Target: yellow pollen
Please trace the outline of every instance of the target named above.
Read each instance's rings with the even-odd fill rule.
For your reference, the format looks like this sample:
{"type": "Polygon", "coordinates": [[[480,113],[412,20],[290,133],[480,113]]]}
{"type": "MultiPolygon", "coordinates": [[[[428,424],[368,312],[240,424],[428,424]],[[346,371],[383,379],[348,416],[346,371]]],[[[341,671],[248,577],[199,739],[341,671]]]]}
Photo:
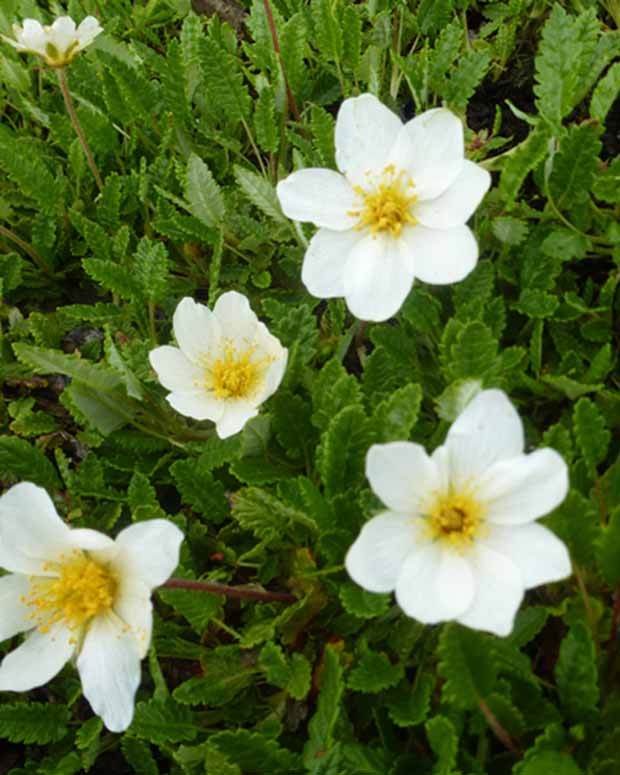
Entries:
{"type": "Polygon", "coordinates": [[[235,398],[246,398],[256,389],[262,373],[261,363],[251,359],[255,348],[251,347],[239,355],[234,347],[230,346],[225,349],[224,357],[217,360],[209,367],[207,374],[207,387],[213,391],[216,397],[220,399],[235,398]]]}
{"type": "Polygon", "coordinates": [[[411,208],[417,198],[414,192],[414,185],[411,179],[403,180],[404,172],[397,173],[393,165],[389,165],[385,168],[382,182],[371,190],[367,190],[361,186],[356,186],[354,190],[362,199],[362,207],[358,210],[350,211],[348,214],[359,219],[355,229],[360,230],[369,228],[372,234],[388,232],[394,237],[398,237],[406,224],[414,225],[418,222],[411,212],[411,208]]]}
{"type": "Polygon", "coordinates": [[[465,494],[453,494],[439,497],[430,511],[429,527],[433,538],[443,541],[462,548],[470,544],[479,533],[483,522],[483,509],[480,503],[469,495],[465,494]]]}
{"type": "Polygon", "coordinates": [[[61,559],[59,563],[48,563],[43,567],[47,571],[58,570],[58,577],[32,577],[29,592],[22,598],[22,602],[33,609],[30,618],[35,622],[40,632],[48,632],[53,625],[63,622],[70,630],[77,630],[94,617],[110,609],[114,604],[117,588],[117,581],[109,569],[89,558],[80,551],[76,551],[69,559],[61,559]]]}

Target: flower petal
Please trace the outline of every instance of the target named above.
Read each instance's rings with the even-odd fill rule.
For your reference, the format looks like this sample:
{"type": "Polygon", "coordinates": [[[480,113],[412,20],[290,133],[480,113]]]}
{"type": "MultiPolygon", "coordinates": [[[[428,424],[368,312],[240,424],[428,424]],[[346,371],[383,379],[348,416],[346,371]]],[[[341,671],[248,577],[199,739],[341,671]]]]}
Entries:
{"type": "Polygon", "coordinates": [[[74,634],[61,624],[56,624],[46,634],[34,629],[19,647],[5,656],[0,667],[0,691],[15,691],[24,692],[43,685],[56,676],[73,655],[76,647],[74,634]]]}
{"type": "Polygon", "coordinates": [[[344,176],[332,170],[317,168],[307,168],[296,171],[277,184],[277,193],[282,209],[286,216],[296,221],[311,222],[318,226],[338,231],[347,230],[355,225],[357,219],[349,213],[356,209],[357,197],[351,185],[344,176]]]}
{"type": "Polygon", "coordinates": [[[178,412],[183,415],[200,421],[207,420],[218,422],[224,413],[225,407],[223,402],[204,390],[190,392],[172,392],[166,398],[169,404],[178,412]]]}
{"type": "Polygon", "coordinates": [[[184,297],[177,306],[173,318],[173,327],[176,340],[180,348],[189,360],[193,362],[199,362],[219,345],[221,335],[219,323],[211,311],[205,305],[195,302],[191,297],[184,297]]]}
{"type": "Polygon", "coordinates": [[[74,20],[70,17],[66,16],[62,16],[57,18],[48,30],[48,39],[56,48],[62,56],[71,45],[71,44],[77,41],[76,28],[74,20]]]}
{"type": "Polygon", "coordinates": [[[515,616],[524,596],[524,582],[518,567],[507,557],[478,543],[468,555],[473,568],[475,583],[475,595],[471,605],[457,620],[461,623],[472,628],[490,632],[500,636],[507,636],[512,630],[515,616]]]}
{"type": "Polygon", "coordinates": [[[433,492],[437,491],[439,484],[437,467],[420,444],[408,442],[393,442],[385,444],[376,444],[371,446],[366,457],[366,475],[373,491],[387,507],[395,511],[412,515],[421,513],[433,492]]]}
{"type": "Polygon", "coordinates": [[[154,349],[149,352],[149,361],[156,373],[159,381],[165,388],[171,391],[194,391],[204,378],[204,370],[188,359],[186,355],[177,347],[165,345],[154,349]]]}
{"type": "Polygon", "coordinates": [[[33,622],[31,618],[32,609],[23,602],[23,598],[29,593],[31,580],[26,576],[21,574],[10,574],[0,578],[0,610],[3,614],[0,618],[0,642],[17,634],[33,628],[33,622]]]}
{"type": "Polygon", "coordinates": [[[6,570],[28,574],[49,575],[42,567],[45,562],[56,559],[59,554],[72,548],[69,529],[59,517],[51,499],[45,490],[29,482],[22,482],[10,488],[0,499],[0,562],[6,570]]]}
{"type": "Polygon", "coordinates": [[[572,570],[569,553],[564,543],[548,529],[537,523],[525,524],[527,525],[511,526],[488,525],[488,533],[480,540],[484,545],[507,557],[520,569],[526,590],[542,584],[558,581],[571,575],[572,570]]]}
{"type": "Polygon", "coordinates": [[[414,265],[415,276],[426,283],[442,285],[457,282],[465,278],[476,265],[478,258],[478,245],[470,229],[466,225],[444,230],[434,229],[418,224],[403,231],[402,238],[411,254],[414,265]]]}
{"type": "Polygon", "coordinates": [[[230,291],[221,295],[214,306],[213,313],[218,320],[223,339],[233,340],[241,345],[250,346],[255,338],[258,321],[257,317],[250,307],[247,297],[235,291],[230,291]]]}
{"type": "Polygon", "coordinates": [[[400,168],[406,168],[414,181],[417,195],[420,200],[434,199],[442,194],[457,180],[464,162],[464,150],[463,127],[461,120],[447,109],[440,108],[427,111],[408,122],[399,136],[391,155],[391,160],[400,168]]]}
{"type": "Polygon", "coordinates": [[[95,713],[101,717],[106,727],[113,732],[121,732],[128,728],[133,718],[135,696],[141,677],[139,652],[137,642],[131,633],[124,629],[120,620],[111,616],[102,616],[94,619],[89,628],[77,661],[77,667],[81,678],[83,693],[95,713]]]}
{"type": "Polygon", "coordinates": [[[114,561],[114,567],[119,569],[119,575],[137,576],[151,589],[162,584],[167,580],[178,565],[180,547],[185,535],[176,525],[166,519],[153,519],[135,523],[119,533],[116,539],[119,555],[114,561]]]}
{"type": "Polygon", "coordinates": [[[473,162],[465,160],[459,175],[446,191],[436,198],[420,201],[414,205],[413,214],[421,224],[432,229],[448,229],[465,224],[475,211],[491,184],[491,177],[488,171],[473,162]]]}
{"type": "Polygon", "coordinates": [[[410,553],[416,550],[417,540],[424,530],[423,522],[419,518],[387,511],[372,518],[363,526],[361,532],[348,551],[345,560],[345,566],[350,577],[364,589],[377,593],[394,591],[403,564],[410,553]]]}
{"type": "Polygon", "coordinates": [[[89,551],[105,551],[113,548],[115,544],[114,540],[100,532],[86,528],[81,528],[77,529],[73,529],[69,531],[69,542],[72,547],[89,551]]]}
{"type": "Polygon", "coordinates": [[[28,50],[41,54],[45,54],[46,36],[45,31],[39,21],[32,19],[25,19],[22,28],[15,28],[16,36],[18,43],[28,50]]]}
{"type": "Polygon", "coordinates": [[[382,104],[373,94],[364,94],[357,97],[347,99],[342,103],[338,113],[335,131],[336,163],[339,169],[351,181],[359,183],[367,172],[379,172],[385,167],[390,152],[402,127],[402,123],[399,117],[382,104]]]}
{"type": "Polygon", "coordinates": [[[513,458],[521,454],[524,446],[523,427],[518,414],[503,390],[482,390],[469,404],[452,425],[448,433],[444,447],[437,450],[446,449],[444,454],[434,454],[434,459],[442,466],[446,465],[450,468],[447,473],[442,470],[443,480],[449,482],[456,488],[479,485],[478,481],[496,461],[513,458]]]}
{"type": "Polygon", "coordinates": [[[531,453],[495,463],[487,472],[480,483],[480,495],[487,503],[487,521],[497,524],[517,525],[527,523],[550,512],[564,500],[568,491],[568,472],[566,464],[562,458],[555,450],[546,448],[531,453]]]}
{"type": "Polygon", "coordinates": [[[152,613],[151,589],[142,581],[138,577],[125,574],[120,579],[116,600],[114,606],[114,611],[129,629],[136,640],[140,658],[144,658],[147,654],[151,639],[153,614],[152,613]]]}
{"type": "Polygon", "coordinates": [[[302,269],[302,281],[310,294],[318,298],[344,297],[344,275],[345,267],[351,251],[364,235],[360,232],[352,229],[340,232],[327,229],[319,229],[311,239],[304,258],[302,269]]]}
{"type": "Polygon", "coordinates": [[[382,234],[374,235],[368,234],[353,246],[344,270],[344,286],[346,302],[352,314],[363,320],[376,321],[384,321],[397,313],[412,287],[414,275],[414,260],[403,241],[382,234]]]}
{"type": "Polygon", "coordinates": [[[103,30],[98,20],[92,16],[86,16],[79,25],[76,32],[78,37],[80,50],[83,49],[91,43],[103,30]]]}
{"type": "Polygon", "coordinates": [[[433,624],[460,616],[471,604],[474,594],[474,580],[471,568],[467,559],[457,552],[445,550],[436,543],[427,543],[408,556],[402,567],[396,586],[396,598],[399,605],[407,615],[427,624],[433,624]]]}
{"type": "Polygon", "coordinates": [[[247,422],[258,414],[258,410],[255,405],[243,400],[237,400],[224,403],[224,411],[222,416],[216,423],[216,431],[220,439],[226,438],[241,431],[247,422]]]}

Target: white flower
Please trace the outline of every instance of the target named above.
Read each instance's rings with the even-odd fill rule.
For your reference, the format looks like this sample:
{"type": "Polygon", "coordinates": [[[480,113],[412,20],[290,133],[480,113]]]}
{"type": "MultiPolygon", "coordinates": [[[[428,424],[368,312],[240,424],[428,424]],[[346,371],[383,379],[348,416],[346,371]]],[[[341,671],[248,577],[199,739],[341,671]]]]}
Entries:
{"type": "Polygon", "coordinates": [[[50,67],[62,67],[70,63],[78,53],[92,43],[103,30],[97,19],[91,16],[86,17],[77,28],[75,23],[71,17],[64,16],[56,19],[51,26],[44,26],[34,19],[25,19],[22,26],[15,24],[13,28],[15,39],[2,35],[1,37],[21,52],[33,53],[42,57],[50,67]]]}
{"type": "Polygon", "coordinates": [[[340,173],[327,169],[300,169],[278,184],[277,192],[284,213],[294,220],[311,222],[320,227],[308,246],[302,269],[302,280],[311,294],[319,298],[344,297],[353,315],[364,320],[381,321],[395,315],[410,291],[415,277],[429,283],[444,284],[460,281],[474,268],[478,257],[477,242],[466,224],[491,184],[489,172],[465,159],[462,122],[447,109],[431,109],[403,125],[399,118],[369,93],[343,101],[338,114],[335,133],[336,161],[340,173]]]}
{"type": "Polygon", "coordinates": [[[407,615],[429,624],[450,620],[505,636],[512,630],[514,617],[527,589],[564,578],[572,572],[567,548],[552,532],[534,521],[561,504],[568,490],[567,467],[560,455],[551,449],[541,449],[525,455],[523,429],[519,416],[505,394],[497,389],[480,392],[451,426],[445,443],[429,457],[423,447],[415,443],[399,442],[372,446],[367,454],[366,473],[374,492],[388,509],[367,522],[346,556],[346,567],[351,577],[366,590],[383,593],[395,590],[397,602],[407,615]]]}
{"type": "Polygon", "coordinates": [[[249,419],[257,415],[259,406],[274,393],[283,378],[288,353],[253,312],[246,297],[232,290],[221,295],[215,305],[213,311],[187,297],[178,304],[173,317],[173,329],[179,347],[163,346],[150,351],[149,359],[162,385],[171,392],[167,397],[168,402],[179,413],[198,420],[210,420],[216,423],[216,430],[220,438],[225,438],[240,431],[249,419]]]}
{"type": "Polygon", "coordinates": [[[157,519],[136,523],[121,531],[115,541],[94,530],[69,528],[59,517],[49,496],[42,488],[28,482],[15,485],[0,498],[0,566],[10,573],[0,578],[0,641],[24,632],[28,634],[23,643],[5,657],[0,666],[0,691],[28,691],[50,681],[70,659],[75,659],[85,697],[110,731],[124,731],[132,721],[135,694],[140,681],[140,662],[147,652],[151,636],[152,617],[151,590],[166,581],[178,563],[182,532],[168,520],[157,519]]]}

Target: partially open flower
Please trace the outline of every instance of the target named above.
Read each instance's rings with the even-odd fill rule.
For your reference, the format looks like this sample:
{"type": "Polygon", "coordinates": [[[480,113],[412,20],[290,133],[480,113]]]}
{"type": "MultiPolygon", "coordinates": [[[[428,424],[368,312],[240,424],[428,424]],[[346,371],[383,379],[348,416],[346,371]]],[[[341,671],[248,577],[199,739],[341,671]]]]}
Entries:
{"type": "Polygon", "coordinates": [[[41,56],[50,67],[63,67],[71,62],[79,52],[92,43],[103,30],[97,19],[91,16],[86,17],[77,28],[75,23],[71,17],[64,16],[57,18],[50,27],[42,25],[39,21],[32,19],[25,19],[23,25],[13,25],[14,39],[3,35],[2,38],[16,48],[19,52],[32,53],[41,56]]]}
{"type": "Polygon", "coordinates": [[[300,169],[278,184],[277,193],[284,213],[294,220],[311,222],[320,227],[308,246],[302,269],[302,280],[311,294],[319,298],[344,297],[351,312],[360,319],[383,322],[398,311],[412,287],[414,277],[435,285],[460,281],[475,267],[478,257],[478,244],[466,224],[491,184],[489,172],[464,158],[463,126],[459,118],[446,109],[428,110],[405,124],[370,93],[343,101],[338,114],[335,135],[337,172],[327,169],[300,169]]]}
{"type": "Polygon", "coordinates": [[[347,553],[346,567],[352,579],[370,592],[395,592],[398,603],[406,614],[428,624],[449,620],[504,636],[510,633],[524,590],[571,575],[570,559],[565,545],[550,531],[535,521],[559,505],[566,496],[568,485],[567,465],[556,451],[546,448],[525,455],[522,421],[504,392],[490,389],[479,393],[451,426],[445,443],[430,456],[418,443],[400,442],[372,446],[367,455],[366,472],[372,488],[388,509],[369,521],[347,553]]]}
{"type": "Polygon", "coordinates": [[[0,666],[0,691],[28,691],[50,681],[70,659],[75,659],[86,699],[110,731],[120,732],[128,727],[133,717],[135,693],[140,682],[140,661],[146,654],[151,640],[152,614],[151,591],[166,581],[178,563],[183,533],[171,522],[161,519],[139,522],[121,531],[115,541],[94,530],[69,528],[59,517],[49,496],[41,487],[26,482],[14,486],[0,498],[0,566],[9,573],[0,578],[0,641],[24,632],[28,634],[23,643],[5,657],[0,666]]]}
{"type": "Polygon", "coordinates": [[[212,420],[221,439],[239,432],[250,418],[256,416],[260,405],[275,392],[284,375],[288,352],[257,318],[250,308],[247,297],[233,291],[221,295],[212,311],[188,297],[181,300],[176,309],[173,319],[174,334],[179,347],[163,346],[150,351],[150,361],[162,385],[172,392],[166,397],[171,406],[180,413],[198,420],[212,420]]]}

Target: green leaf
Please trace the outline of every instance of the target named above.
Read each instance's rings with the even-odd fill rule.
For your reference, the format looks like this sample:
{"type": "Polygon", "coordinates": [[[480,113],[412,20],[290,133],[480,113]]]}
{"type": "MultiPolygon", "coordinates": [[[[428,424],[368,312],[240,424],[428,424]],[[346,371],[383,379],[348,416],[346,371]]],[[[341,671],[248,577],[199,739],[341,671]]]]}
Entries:
{"type": "Polygon", "coordinates": [[[564,501],[546,521],[547,525],[567,544],[572,558],[576,564],[587,566],[593,562],[595,553],[595,546],[600,534],[599,516],[591,500],[586,498],[573,488],[564,501]]]}
{"type": "Polygon", "coordinates": [[[584,69],[589,69],[596,47],[599,31],[599,27],[593,8],[578,17],[571,17],[559,4],[555,4],[547,21],[543,27],[539,49],[535,62],[537,83],[534,89],[537,99],[537,105],[540,113],[557,132],[562,120],[576,105],[581,95],[581,82],[584,75],[584,69]]]}
{"type": "Polygon", "coordinates": [[[616,587],[620,581],[620,508],[616,507],[612,512],[608,524],[603,530],[597,546],[597,562],[601,573],[607,584],[611,587],[616,587]]]}
{"type": "Polygon", "coordinates": [[[413,428],[417,421],[422,400],[422,389],[420,385],[412,383],[396,390],[387,398],[380,402],[375,410],[372,421],[376,429],[376,442],[381,443],[408,439],[413,428]]]}
{"type": "Polygon", "coordinates": [[[0,705],[0,737],[15,743],[43,745],[58,742],[67,734],[70,717],[69,709],[65,705],[46,703],[33,703],[4,703],[0,705]]]}
{"type": "Polygon", "coordinates": [[[434,775],[449,775],[455,765],[458,746],[458,737],[455,729],[451,721],[445,716],[438,715],[426,722],[425,729],[429,744],[435,755],[437,760],[433,768],[434,775]]]}
{"type": "Polygon", "coordinates": [[[77,422],[85,426],[96,430],[105,436],[122,427],[130,420],[135,412],[121,391],[103,392],[77,381],[73,381],[61,394],[60,401],[64,407],[68,409],[77,422]]]}
{"type": "Polygon", "coordinates": [[[611,433],[606,427],[605,421],[600,411],[594,403],[588,398],[581,398],[574,407],[573,416],[573,428],[577,443],[592,476],[596,476],[597,466],[603,461],[606,456],[611,437],[611,433]]]}
{"type": "Polygon", "coordinates": [[[348,374],[338,359],[334,358],[327,362],[315,376],[312,388],[312,403],[313,407],[312,422],[317,428],[324,430],[329,425],[330,421],[339,411],[348,406],[361,404],[361,392],[359,384],[353,375],[348,374]]]}
{"type": "Polygon", "coordinates": [[[320,692],[315,712],[308,726],[308,732],[309,738],[304,747],[304,763],[307,768],[311,768],[316,758],[324,756],[333,747],[335,727],[341,712],[341,701],[344,689],[343,673],[339,658],[338,653],[332,646],[328,645],[325,649],[324,653],[320,692]]]}
{"type": "Polygon", "coordinates": [[[312,518],[301,511],[285,504],[264,490],[254,487],[247,487],[235,493],[233,500],[232,516],[240,523],[241,527],[252,532],[259,538],[271,541],[279,540],[287,533],[294,537],[301,527],[301,535],[316,531],[316,524],[312,518]]]}
{"type": "Polygon", "coordinates": [[[528,758],[518,770],[518,775],[550,775],[551,772],[554,775],[583,775],[583,771],[569,754],[557,751],[547,751],[549,750],[536,753],[528,758]]]}
{"type": "Polygon", "coordinates": [[[549,187],[555,203],[561,209],[570,209],[574,204],[587,201],[589,192],[599,165],[599,156],[601,149],[601,143],[599,139],[600,129],[586,123],[570,127],[567,133],[561,139],[558,153],[554,156],[553,167],[549,180],[549,187]]]}
{"type": "Polygon", "coordinates": [[[209,744],[214,745],[225,754],[228,759],[239,766],[242,772],[251,772],[258,762],[265,773],[271,773],[275,775],[288,775],[293,771],[298,771],[297,755],[286,749],[279,746],[277,742],[260,734],[243,728],[232,731],[217,732],[209,737],[209,744]]]}
{"type": "Polygon", "coordinates": [[[135,297],[138,291],[138,287],[135,278],[128,269],[111,260],[90,258],[82,260],[82,266],[87,275],[96,281],[106,290],[118,295],[124,299],[130,300],[135,297]]]}
{"type": "Polygon", "coordinates": [[[276,120],[275,97],[273,88],[269,87],[265,87],[260,93],[255,105],[254,116],[254,123],[258,144],[264,151],[274,153],[277,151],[279,144],[279,135],[278,126],[276,120]]]}
{"type": "Polygon", "coordinates": [[[159,775],[159,771],[149,745],[143,741],[136,738],[124,735],[121,742],[121,750],[124,757],[137,775],[159,775]]]}
{"type": "Polygon", "coordinates": [[[403,678],[403,666],[399,664],[392,664],[384,653],[366,650],[349,674],[347,684],[353,690],[369,694],[374,694],[397,684],[403,678]]]}
{"type": "Polygon", "coordinates": [[[201,53],[201,60],[205,85],[214,110],[220,111],[230,120],[234,122],[240,122],[248,119],[250,108],[250,97],[244,83],[239,64],[239,59],[221,47],[213,40],[208,39],[204,41],[201,53]]]}
{"type": "Polygon", "coordinates": [[[219,187],[206,164],[199,157],[192,153],[188,160],[185,183],[185,196],[189,204],[190,213],[202,223],[211,228],[215,228],[222,224],[225,216],[225,207],[223,198],[219,187]]]}
{"type": "Polygon", "coordinates": [[[386,594],[380,594],[368,592],[352,582],[346,582],[339,587],[339,597],[342,604],[347,612],[361,619],[371,619],[385,614],[389,609],[391,601],[390,596],[386,594]]]}
{"type": "Polygon", "coordinates": [[[203,661],[204,677],[191,678],[178,686],[174,691],[174,699],[185,705],[201,705],[205,704],[214,707],[221,707],[228,703],[255,680],[255,675],[258,668],[244,659],[243,653],[237,646],[225,646],[211,650],[203,661]]]}
{"type": "Polygon", "coordinates": [[[199,730],[192,711],[169,697],[164,699],[153,699],[147,702],[141,702],[136,705],[134,719],[132,725],[132,733],[141,738],[158,745],[190,741],[194,740],[199,730]]]}
{"type": "Polygon", "coordinates": [[[168,291],[169,281],[169,267],[168,252],[163,244],[144,237],[139,241],[134,258],[134,270],[144,298],[150,302],[161,302],[168,291]]]}
{"type": "Polygon", "coordinates": [[[188,620],[195,632],[202,637],[213,618],[220,617],[223,603],[221,596],[204,592],[197,592],[185,589],[169,589],[159,588],[158,594],[164,602],[171,606],[179,613],[188,620]]]}
{"type": "Polygon", "coordinates": [[[6,174],[18,187],[25,196],[33,200],[41,210],[47,213],[51,213],[57,210],[64,200],[64,192],[67,181],[56,169],[53,175],[37,147],[27,141],[11,140],[5,137],[0,141],[0,167],[6,174]]]}
{"type": "Polygon", "coordinates": [[[328,0],[312,0],[311,6],[314,22],[314,39],[321,53],[328,59],[335,62],[341,62],[343,47],[342,31],[334,13],[333,4],[328,0]]]}
{"type": "Polygon", "coordinates": [[[413,688],[406,682],[404,692],[400,691],[392,697],[388,703],[389,715],[393,722],[400,727],[407,727],[419,725],[425,720],[430,710],[432,693],[435,686],[435,677],[427,673],[417,676],[413,688]]]}
{"type": "Polygon", "coordinates": [[[441,361],[447,377],[451,380],[458,380],[484,377],[496,367],[498,344],[489,328],[480,321],[470,321],[459,329],[453,342],[449,338],[449,331],[447,327],[441,345],[441,361]]]}
{"type": "Polygon", "coordinates": [[[52,491],[58,490],[60,486],[60,481],[55,468],[42,451],[25,440],[9,436],[1,436],[0,441],[0,469],[4,474],[12,476],[19,480],[24,480],[32,482],[52,491]]]}
{"type": "Polygon", "coordinates": [[[315,145],[318,152],[321,164],[326,167],[331,168],[335,167],[335,148],[334,144],[335,128],[335,122],[333,116],[323,109],[317,106],[313,106],[311,112],[311,127],[314,138],[315,145]]]}
{"type": "Polygon", "coordinates": [[[283,64],[292,93],[296,96],[302,94],[307,81],[307,75],[306,64],[304,60],[307,43],[307,29],[303,13],[294,13],[284,25],[280,36],[281,55],[283,64]]]}
{"type": "Polygon", "coordinates": [[[288,222],[282,212],[274,186],[267,180],[256,172],[235,164],[234,171],[235,177],[241,189],[252,203],[268,216],[281,223],[288,222]]]}
{"type": "Polygon", "coordinates": [[[327,494],[331,496],[339,492],[349,491],[358,486],[363,481],[365,456],[372,439],[370,423],[360,406],[353,405],[344,408],[332,419],[323,435],[316,454],[317,466],[327,494]]]}
{"type": "Polygon", "coordinates": [[[555,674],[560,700],[569,718],[574,722],[586,720],[595,713],[599,699],[598,675],[596,649],[591,633],[587,626],[581,622],[576,622],[571,628],[561,643],[559,656],[555,669],[555,674]]]}
{"type": "Polygon", "coordinates": [[[259,658],[261,666],[270,682],[279,687],[287,690],[293,699],[302,700],[310,690],[312,673],[310,663],[302,654],[294,653],[289,661],[280,647],[273,643],[267,643],[261,650],[259,658]]]}
{"type": "Polygon", "coordinates": [[[514,152],[508,157],[503,165],[498,190],[499,194],[508,207],[513,204],[528,174],[542,163],[549,153],[549,145],[552,135],[546,124],[539,123],[528,136],[525,141],[515,148],[514,152]]]}
{"type": "Polygon", "coordinates": [[[219,525],[227,516],[230,510],[224,487],[221,482],[214,478],[203,458],[178,460],[170,466],[170,470],[180,494],[183,502],[188,504],[208,521],[219,525]]]}
{"type": "Polygon", "coordinates": [[[464,710],[477,707],[480,699],[484,699],[494,690],[496,678],[495,667],[489,658],[488,645],[488,638],[480,633],[455,624],[445,625],[441,633],[438,647],[439,661],[438,671],[446,679],[442,692],[445,699],[456,707],[464,710]]]}
{"type": "Polygon", "coordinates": [[[612,106],[617,99],[620,92],[620,62],[615,62],[609,69],[605,75],[598,83],[592,95],[590,103],[590,116],[603,124],[612,106]]]}

